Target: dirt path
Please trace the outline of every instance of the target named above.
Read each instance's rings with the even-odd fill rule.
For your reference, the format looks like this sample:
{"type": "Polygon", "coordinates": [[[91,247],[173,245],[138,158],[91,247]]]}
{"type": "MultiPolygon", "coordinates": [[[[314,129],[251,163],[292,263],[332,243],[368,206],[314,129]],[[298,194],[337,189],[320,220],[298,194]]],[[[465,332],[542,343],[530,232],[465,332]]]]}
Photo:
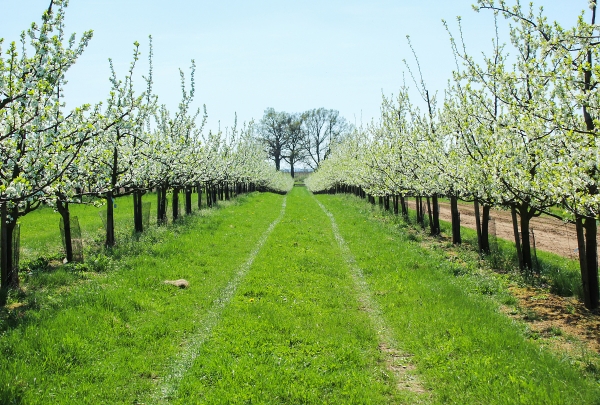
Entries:
{"type": "MultiPolygon", "coordinates": [[[[539,217],[531,219],[531,227],[535,236],[535,241],[537,249],[557,254],[572,259],[578,259],[576,231],[574,224],[566,224],[557,219],[549,217],[539,217]]],[[[490,234],[495,229],[496,236],[508,240],[514,240],[514,236],[510,211],[492,210],[491,215],[490,234]]],[[[465,204],[460,203],[459,206],[459,211],[461,215],[461,225],[475,230],[475,217],[473,205],[465,204]]],[[[440,219],[451,222],[450,208],[450,204],[441,202],[440,204],[440,219]]],[[[415,210],[415,201],[411,199],[408,202],[410,208],[415,210]]]]}

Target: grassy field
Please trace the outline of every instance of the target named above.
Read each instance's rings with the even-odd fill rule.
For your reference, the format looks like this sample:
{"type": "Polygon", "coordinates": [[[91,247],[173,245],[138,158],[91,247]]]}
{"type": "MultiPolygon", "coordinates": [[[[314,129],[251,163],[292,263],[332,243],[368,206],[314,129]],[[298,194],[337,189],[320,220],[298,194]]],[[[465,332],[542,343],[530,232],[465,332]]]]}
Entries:
{"type": "MultiPolygon", "coordinates": [[[[74,403],[287,404],[600,404],[600,374],[584,370],[527,338],[526,328],[498,311],[501,304],[511,301],[501,277],[472,271],[469,263],[447,260],[440,250],[424,245],[407,227],[378,219],[379,210],[352,196],[311,195],[304,187],[296,187],[288,196],[255,193],[221,205],[217,210],[202,210],[169,227],[153,227],[141,236],[133,235],[129,200],[118,201],[118,246],[110,252],[92,246],[102,240],[102,227],[97,207],[81,207],[80,219],[89,245],[85,266],[34,266],[24,281],[24,292],[11,297],[10,305],[0,310],[0,404],[74,403]],[[191,286],[182,290],[162,282],[183,277],[191,286]]],[[[49,228],[58,229],[58,216],[47,209],[23,218],[22,245],[27,257],[57,254],[61,243],[49,228]]]]}

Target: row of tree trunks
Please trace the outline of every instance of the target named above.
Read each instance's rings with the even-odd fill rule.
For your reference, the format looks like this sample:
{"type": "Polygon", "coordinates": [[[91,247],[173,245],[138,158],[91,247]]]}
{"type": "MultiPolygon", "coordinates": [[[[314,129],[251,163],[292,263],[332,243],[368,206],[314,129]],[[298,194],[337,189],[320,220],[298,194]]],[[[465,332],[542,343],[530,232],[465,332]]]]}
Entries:
{"type": "MultiPolygon", "coordinates": [[[[15,244],[15,230],[17,226],[18,209],[10,209],[4,204],[0,204],[0,251],[4,254],[0,255],[0,289],[17,288],[19,284],[18,266],[15,262],[15,253],[19,246],[15,244]]],[[[73,237],[71,233],[71,220],[68,199],[59,197],[56,201],[56,208],[62,219],[63,223],[66,261],[71,263],[74,259],[73,244],[73,237]]],[[[115,236],[114,215],[115,202],[113,190],[104,194],[106,202],[106,232],[105,247],[113,247],[116,242],[115,236]]],[[[144,232],[143,220],[142,197],[145,193],[141,190],[133,190],[134,226],[135,232],[144,232]]],[[[157,223],[161,225],[166,224],[167,196],[167,188],[157,187],[157,223]]],[[[220,196],[230,200],[232,193],[236,195],[255,190],[254,184],[244,184],[235,184],[232,189],[227,183],[220,191],[220,196]]],[[[192,187],[185,187],[185,204],[186,214],[192,214],[192,187]]],[[[173,218],[177,219],[179,215],[178,207],[179,189],[175,188],[173,192],[173,218]]],[[[211,197],[212,201],[216,204],[217,193],[217,187],[212,187],[212,192],[207,192],[207,197],[211,197]]],[[[199,184],[197,188],[198,196],[198,209],[202,207],[202,188],[199,184]]],[[[6,304],[1,300],[6,294],[0,294],[0,305],[6,304]]]]}
{"type": "MultiPolygon", "coordinates": [[[[576,224],[580,267],[584,296],[585,306],[590,309],[598,308],[600,297],[599,278],[598,274],[597,223],[595,218],[590,217],[576,216],[576,224]]],[[[511,212],[514,236],[519,267],[522,271],[533,270],[532,252],[530,238],[531,231],[530,226],[532,218],[537,215],[536,210],[526,202],[511,205],[511,212]]],[[[475,199],[474,204],[478,249],[481,254],[490,254],[489,227],[491,206],[487,204],[480,205],[479,200],[475,199]]],[[[436,235],[440,234],[439,215],[439,206],[437,194],[426,198],[431,234],[436,235]]],[[[460,213],[458,207],[458,197],[450,195],[452,234],[452,240],[454,244],[460,244],[462,240],[460,229],[460,213]]],[[[403,194],[392,196],[394,214],[399,215],[399,208],[403,216],[408,218],[408,211],[403,194]]],[[[425,226],[425,215],[422,196],[415,196],[417,221],[424,229],[425,226]]],[[[379,204],[383,209],[390,210],[389,196],[379,197],[379,204]]],[[[377,200],[371,195],[365,195],[369,202],[375,206],[377,200]]],[[[359,197],[362,193],[351,186],[350,191],[359,197]]],[[[339,187],[334,191],[348,192],[349,187],[339,187]]]]}

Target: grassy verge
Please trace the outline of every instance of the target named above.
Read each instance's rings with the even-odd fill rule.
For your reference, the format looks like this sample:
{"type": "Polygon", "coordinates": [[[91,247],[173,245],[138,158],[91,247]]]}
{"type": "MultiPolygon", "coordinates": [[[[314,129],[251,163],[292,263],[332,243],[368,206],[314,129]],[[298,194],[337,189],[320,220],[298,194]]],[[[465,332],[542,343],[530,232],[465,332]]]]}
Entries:
{"type": "MultiPolygon", "coordinates": [[[[63,250],[59,228],[60,215],[49,207],[43,207],[26,215],[19,220],[21,228],[21,261],[25,264],[40,257],[51,258],[63,257],[63,250]]],[[[103,243],[105,236],[105,230],[100,214],[106,211],[106,206],[96,207],[90,204],[70,204],[70,212],[72,216],[77,216],[80,224],[85,247],[88,254],[96,251],[98,246],[103,243]]],[[[134,229],[133,218],[133,196],[126,196],[115,199],[116,205],[114,209],[115,223],[115,229],[118,238],[122,239],[131,235],[134,229]]],[[[156,225],[156,193],[148,193],[143,196],[143,202],[151,202],[150,224],[156,225]]],[[[192,206],[197,210],[197,194],[193,194],[192,206]]],[[[172,209],[168,208],[168,217],[170,222],[172,209]]],[[[180,213],[185,213],[182,202],[180,213]]]]}
{"type": "Polygon", "coordinates": [[[137,403],[166,377],[172,358],[176,357],[183,341],[198,331],[214,302],[261,235],[278,214],[283,196],[271,194],[254,194],[243,198],[245,204],[231,203],[218,210],[202,211],[173,226],[151,229],[137,241],[133,236],[121,239],[118,247],[107,254],[98,255],[87,264],[97,272],[83,271],[78,266],[64,266],[57,270],[32,275],[23,300],[3,310],[0,327],[0,404],[53,403],[60,404],[85,403],[137,403]],[[163,284],[163,280],[185,278],[190,282],[190,289],[180,289],[163,284]]]}
{"type": "Polygon", "coordinates": [[[433,403],[448,404],[484,403],[489,404],[559,404],[600,403],[600,388],[597,375],[588,374],[529,341],[525,335],[525,328],[499,312],[499,301],[510,299],[503,288],[503,276],[477,271],[477,262],[458,260],[447,260],[438,247],[422,246],[419,236],[407,229],[379,221],[370,221],[373,215],[380,215],[377,209],[373,210],[362,201],[348,196],[332,196],[322,195],[317,197],[335,215],[339,228],[365,275],[376,300],[402,349],[413,354],[418,372],[422,374],[425,386],[431,390],[433,403]]]}
{"type": "MultiPolygon", "coordinates": [[[[490,234],[492,255],[487,256],[487,262],[492,268],[510,275],[515,282],[536,287],[550,287],[551,292],[566,297],[575,296],[583,300],[583,291],[580,270],[578,261],[548,252],[538,250],[536,255],[533,259],[534,268],[532,272],[523,275],[518,269],[518,261],[514,241],[497,238],[490,234]]],[[[463,254],[468,254],[467,251],[471,251],[472,261],[476,261],[474,252],[478,249],[477,244],[477,235],[474,229],[461,227],[462,247],[463,254]]],[[[451,235],[451,222],[440,221],[442,235],[451,235]]],[[[417,228],[415,210],[409,210],[409,222],[417,228]]],[[[420,238],[415,232],[410,231],[413,238],[420,238]]],[[[425,229],[428,229],[428,219],[425,217],[426,225],[425,229]]],[[[384,211],[380,211],[381,215],[390,215],[384,211]]],[[[399,218],[396,222],[400,224],[403,221],[399,218]]]]}

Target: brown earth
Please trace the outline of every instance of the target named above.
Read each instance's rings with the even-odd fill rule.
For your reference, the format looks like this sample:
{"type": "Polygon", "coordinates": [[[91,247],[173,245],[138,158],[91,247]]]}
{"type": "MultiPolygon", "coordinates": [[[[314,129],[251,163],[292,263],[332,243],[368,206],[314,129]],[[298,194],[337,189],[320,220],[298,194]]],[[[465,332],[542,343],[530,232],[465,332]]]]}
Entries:
{"type": "MultiPolygon", "coordinates": [[[[555,218],[549,217],[534,217],[531,222],[531,227],[535,240],[536,249],[554,253],[572,259],[578,259],[576,231],[574,224],[565,223],[555,218]]],[[[503,239],[514,241],[514,234],[511,213],[508,211],[492,210],[490,214],[490,231],[491,235],[495,231],[496,236],[503,239]]],[[[459,203],[459,209],[461,222],[461,226],[475,229],[475,217],[473,205],[459,203]]],[[[440,209],[440,220],[451,222],[450,207],[450,203],[439,203],[440,209]]],[[[415,202],[413,200],[408,202],[410,208],[415,210],[415,202]]]]}
{"type": "Polygon", "coordinates": [[[572,352],[578,350],[577,344],[571,337],[575,337],[596,353],[600,353],[600,317],[599,313],[593,313],[586,309],[581,301],[573,297],[562,297],[548,293],[548,290],[529,287],[520,287],[512,286],[509,291],[519,300],[520,312],[511,312],[507,311],[510,316],[523,319],[528,323],[531,332],[530,336],[536,339],[543,339],[550,342],[555,348],[572,352]]]}
{"type": "MultiPolygon", "coordinates": [[[[580,353],[582,344],[596,353],[600,353],[600,311],[588,311],[581,301],[574,297],[563,297],[550,293],[548,289],[513,286],[509,289],[518,301],[517,309],[503,308],[509,316],[527,322],[530,338],[542,341],[555,350],[572,353],[577,357],[580,353]]],[[[572,259],[578,258],[575,226],[551,217],[535,217],[531,223],[537,249],[554,253],[572,259]]],[[[514,237],[511,212],[492,209],[490,223],[490,234],[495,233],[497,237],[513,241],[514,237]]],[[[459,211],[461,215],[461,225],[475,230],[475,217],[473,204],[459,203],[459,211]]],[[[440,206],[440,220],[451,222],[450,204],[442,202],[440,206]]],[[[415,200],[408,201],[409,208],[415,209],[415,200]]]]}

